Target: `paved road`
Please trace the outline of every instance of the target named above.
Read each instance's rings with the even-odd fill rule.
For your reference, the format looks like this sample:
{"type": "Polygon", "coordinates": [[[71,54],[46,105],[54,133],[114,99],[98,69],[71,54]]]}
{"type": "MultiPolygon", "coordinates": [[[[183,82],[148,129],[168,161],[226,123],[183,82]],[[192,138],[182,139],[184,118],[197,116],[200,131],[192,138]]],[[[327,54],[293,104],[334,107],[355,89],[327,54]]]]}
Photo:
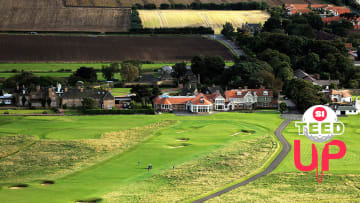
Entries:
{"type": "Polygon", "coordinates": [[[231,41],[227,40],[223,35],[219,34],[217,35],[209,35],[207,36],[211,39],[219,40],[226,44],[229,47],[236,53],[238,57],[242,55],[246,55],[244,51],[242,50],[231,41]]]}
{"type": "Polygon", "coordinates": [[[275,135],[279,140],[282,144],[283,146],[282,150],[270,165],[263,171],[259,173],[244,181],[224,189],[215,193],[202,198],[197,200],[193,201],[193,203],[198,203],[203,202],[216,197],[242,186],[254,181],[259,178],[266,175],[274,170],[281,162],[286,156],[289,152],[291,148],[291,146],[284,137],[283,138],[282,132],[291,121],[290,120],[286,120],[282,123],[281,123],[277,130],[275,131],[275,135]]]}

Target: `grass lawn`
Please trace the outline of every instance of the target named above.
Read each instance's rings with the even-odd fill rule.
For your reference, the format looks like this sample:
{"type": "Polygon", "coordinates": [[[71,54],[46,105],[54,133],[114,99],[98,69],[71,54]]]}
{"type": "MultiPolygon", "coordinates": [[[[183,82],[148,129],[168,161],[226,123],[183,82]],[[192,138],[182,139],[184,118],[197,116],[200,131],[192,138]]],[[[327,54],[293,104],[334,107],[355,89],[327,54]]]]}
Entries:
{"type": "MultiPolygon", "coordinates": [[[[24,70],[25,71],[32,71],[36,75],[42,76],[63,77],[68,77],[75,71],[82,66],[91,67],[97,69],[101,69],[102,65],[109,65],[106,63],[0,63],[0,77],[7,78],[19,73],[8,72],[14,69],[18,71],[24,70]],[[73,72],[56,72],[61,69],[71,69],[73,72]]],[[[143,64],[141,69],[145,72],[153,71],[167,65],[173,66],[176,63],[157,63],[153,64],[143,64]]],[[[98,80],[105,80],[101,72],[97,72],[98,80]]],[[[121,80],[121,77],[119,73],[117,73],[114,78],[121,80]]],[[[225,65],[230,66],[234,64],[233,62],[226,62],[225,65]]],[[[190,65],[190,63],[187,64],[190,65]]]]}
{"type": "Polygon", "coordinates": [[[70,202],[100,198],[115,202],[157,201],[184,201],[218,188],[237,180],[253,172],[258,168],[262,167],[280,146],[272,134],[282,121],[277,113],[219,113],[214,115],[202,116],[177,116],[170,114],[139,116],[141,115],[97,116],[37,117],[0,117],[1,132],[0,137],[5,140],[0,142],[7,146],[11,146],[11,142],[19,136],[24,136],[28,138],[14,148],[0,159],[0,199],[6,202],[44,202],[50,199],[54,202],[70,202]],[[12,190],[7,187],[19,183],[27,183],[29,187],[22,189],[12,190]],[[49,186],[40,185],[41,180],[54,180],[56,184],[49,186]],[[145,169],[150,162],[154,168],[149,172],[145,169]],[[171,168],[175,165],[175,171],[171,168]],[[14,138],[8,139],[9,135],[14,138]]]}
{"type": "Polygon", "coordinates": [[[3,113],[8,112],[10,114],[43,114],[41,113],[46,112],[50,114],[51,113],[55,113],[51,110],[47,109],[36,109],[32,110],[30,109],[28,110],[0,110],[0,114],[5,114],[3,113]]]}
{"type": "MultiPolygon", "coordinates": [[[[320,185],[316,179],[316,171],[306,172],[301,172],[297,170],[294,164],[294,155],[293,146],[289,154],[274,172],[250,184],[237,189],[212,200],[211,202],[218,202],[247,201],[258,199],[262,199],[265,201],[291,201],[295,200],[300,201],[351,201],[356,202],[360,201],[360,133],[359,128],[360,116],[351,116],[339,118],[345,125],[345,134],[335,137],[334,139],[343,140],[347,147],[346,155],[342,159],[330,160],[330,170],[324,173],[324,179],[320,185]]],[[[284,130],[284,135],[292,146],[295,139],[301,139],[301,155],[302,163],[306,165],[310,164],[311,160],[311,141],[303,136],[299,136],[293,122],[284,130]]],[[[316,143],[319,157],[319,170],[321,170],[321,154],[324,144],[322,143],[316,143]]],[[[337,153],[337,147],[330,147],[330,153],[337,153]]]]}
{"type": "Polygon", "coordinates": [[[111,92],[113,96],[117,96],[126,95],[130,93],[131,88],[111,88],[111,92]]]}

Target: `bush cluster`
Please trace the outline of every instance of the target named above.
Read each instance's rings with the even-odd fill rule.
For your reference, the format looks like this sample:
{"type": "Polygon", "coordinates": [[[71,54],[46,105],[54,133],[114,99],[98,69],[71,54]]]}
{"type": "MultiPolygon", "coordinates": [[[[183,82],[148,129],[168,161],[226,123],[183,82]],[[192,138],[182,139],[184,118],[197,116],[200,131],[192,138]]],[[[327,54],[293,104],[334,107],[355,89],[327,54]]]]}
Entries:
{"type": "Polygon", "coordinates": [[[227,3],[218,4],[214,3],[208,3],[194,2],[190,4],[184,4],[180,3],[172,4],[162,3],[158,8],[155,4],[151,3],[142,5],[140,4],[135,4],[132,9],[146,9],[151,10],[159,8],[160,9],[183,9],[204,10],[264,10],[270,7],[268,5],[266,2],[249,2],[227,3]]]}

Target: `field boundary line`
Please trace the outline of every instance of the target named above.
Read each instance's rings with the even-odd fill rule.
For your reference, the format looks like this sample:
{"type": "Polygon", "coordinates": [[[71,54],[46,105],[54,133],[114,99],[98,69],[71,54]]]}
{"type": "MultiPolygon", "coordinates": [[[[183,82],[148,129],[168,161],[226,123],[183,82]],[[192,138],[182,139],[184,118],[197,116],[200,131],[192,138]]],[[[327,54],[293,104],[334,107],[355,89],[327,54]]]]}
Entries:
{"type": "Polygon", "coordinates": [[[276,130],[274,133],[278,140],[281,144],[279,149],[273,155],[277,155],[274,159],[273,156],[267,161],[265,165],[256,171],[245,177],[235,182],[221,188],[199,197],[193,199],[188,201],[189,202],[194,203],[198,203],[203,202],[216,197],[220,196],[237,188],[252,182],[259,178],[268,174],[274,170],[282,161],[290,151],[291,147],[291,146],[282,134],[282,132],[288,125],[291,121],[292,120],[284,120],[276,130]]]}

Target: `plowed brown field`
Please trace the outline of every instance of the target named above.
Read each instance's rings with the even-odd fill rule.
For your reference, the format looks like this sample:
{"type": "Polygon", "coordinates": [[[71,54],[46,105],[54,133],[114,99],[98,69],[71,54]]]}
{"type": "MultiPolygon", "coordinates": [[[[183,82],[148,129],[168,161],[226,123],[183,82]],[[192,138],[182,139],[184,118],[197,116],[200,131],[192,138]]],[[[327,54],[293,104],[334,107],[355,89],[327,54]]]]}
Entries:
{"type": "Polygon", "coordinates": [[[0,0],[0,31],[84,31],[107,32],[119,32],[128,31],[130,25],[130,21],[129,17],[130,11],[129,9],[114,8],[74,8],[64,7],[64,3],[63,0],[0,0]]]}
{"type": "Polygon", "coordinates": [[[5,62],[62,62],[67,61],[80,62],[94,62],[121,61],[130,59],[156,61],[176,61],[189,60],[196,55],[218,55],[223,57],[228,60],[232,60],[232,53],[225,47],[216,41],[197,37],[186,37],[176,36],[162,37],[158,36],[153,37],[141,36],[100,36],[96,37],[74,36],[20,35],[0,35],[0,61],[5,62]]]}

